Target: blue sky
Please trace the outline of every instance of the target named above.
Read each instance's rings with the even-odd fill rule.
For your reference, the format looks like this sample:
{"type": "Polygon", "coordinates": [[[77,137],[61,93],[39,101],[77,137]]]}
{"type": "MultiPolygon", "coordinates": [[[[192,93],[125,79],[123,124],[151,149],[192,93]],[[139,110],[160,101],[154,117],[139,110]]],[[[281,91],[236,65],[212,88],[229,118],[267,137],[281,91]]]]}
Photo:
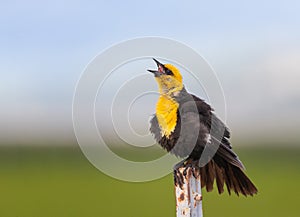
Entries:
{"type": "Polygon", "coordinates": [[[192,47],[205,57],[214,68],[220,79],[224,89],[228,107],[228,122],[237,130],[243,122],[250,126],[261,124],[261,118],[266,118],[265,122],[274,127],[278,118],[282,120],[284,126],[300,126],[299,122],[291,124],[300,107],[300,90],[296,81],[300,78],[299,58],[300,54],[300,1],[187,1],[168,1],[60,1],[2,1],[0,9],[0,70],[1,74],[0,97],[2,108],[0,114],[1,121],[0,128],[6,132],[2,139],[12,139],[11,135],[17,133],[22,138],[42,138],[47,135],[51,138],[55,135],[61,136],[72,135],[71,118],[71,103],[76,82],[87,63],[96,55],[113,44],[128,39],[145,36],[158,36],[171,38],[182,42],[192,47]],[[288,109],[289,115],[282,115],[282,108],[288,109]],[[245,113],[259,118],[245,117],[245,113]],[[242,102],[245,97],[248,102],[242,102]]]}

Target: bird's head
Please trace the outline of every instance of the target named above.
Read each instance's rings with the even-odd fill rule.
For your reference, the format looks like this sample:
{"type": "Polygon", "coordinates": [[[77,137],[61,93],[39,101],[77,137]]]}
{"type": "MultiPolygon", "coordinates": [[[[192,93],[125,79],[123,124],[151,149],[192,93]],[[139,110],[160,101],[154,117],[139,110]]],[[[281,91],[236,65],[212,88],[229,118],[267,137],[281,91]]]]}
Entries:
{"type": "Polygon", "coordinates": [[[183,89],[183,86],[182,77],[179,70],[174,66],[170,64],[163,64],[153,58],[153,59],[156,63],[158,68],[157,70],[147,70],[152,73],[153,73],[158,84],[160,94],[174,95],[183,89]]]}

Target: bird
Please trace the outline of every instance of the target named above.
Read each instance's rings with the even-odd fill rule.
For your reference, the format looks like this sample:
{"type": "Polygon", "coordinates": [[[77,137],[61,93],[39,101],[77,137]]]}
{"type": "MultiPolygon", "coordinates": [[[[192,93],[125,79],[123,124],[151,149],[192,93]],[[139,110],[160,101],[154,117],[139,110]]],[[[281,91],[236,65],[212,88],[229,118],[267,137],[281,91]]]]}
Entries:
{"type": "Polygon", "coordinates": [[[164,64],[153,58],[157,66],[156,70],[146,70],[153,74],[158,86],[159,97],[156,106],[156,111],[150,122],[150,131],[159,145],[168,152],[183,160],[174,166],[174,177],[175,185],[182,187],[184,183],[183,176],[186,176],[188,167],[192,169],[192,173],[195,177],[200,176],[201,184],[201,188],[205,187],[207,192],[213,191],[215,182],[219,193],[223,193],[225,185],[230,196],[232,190],[236,195],[252,196],[258,192],[257,188],[245,173],[245,168],[235,152],[232,149],[230,141],[230,133],[228,128],[217,116],[211,106],[202,99],[188,92],[183,83],[183,79],[179,69],[170,63],[164,64]],[[183,173],[178,169],[185,168],[183,173]]]}

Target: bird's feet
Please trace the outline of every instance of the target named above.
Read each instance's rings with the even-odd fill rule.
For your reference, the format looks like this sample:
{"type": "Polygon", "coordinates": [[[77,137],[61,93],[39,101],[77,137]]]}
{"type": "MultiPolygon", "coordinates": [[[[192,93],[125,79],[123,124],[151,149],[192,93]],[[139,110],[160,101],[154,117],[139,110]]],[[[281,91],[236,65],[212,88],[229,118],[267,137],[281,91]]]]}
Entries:
{"type": "Polygon", "coordinates": [[[180,168],[184,168],[184,164],[186,160],[183,160],[181,161],[175,165],[174,165],[173,169],[174,179],[175,186],[179,186],[182,189],[184,183],[184,179],[183,174],[180,170],[180,168]]]}
{"type": "Polygon", "coordinates": [[[200,169],[199,164],[198,166],[199,161],[194,161],[190,159],[186,159],[182,161],[181,161],[174,166],[174,179],[175,185],[180,187],[182,189],[184,182],[184,181],[190,173],[196,178],[198,178],[200,173],[200,169]]]}

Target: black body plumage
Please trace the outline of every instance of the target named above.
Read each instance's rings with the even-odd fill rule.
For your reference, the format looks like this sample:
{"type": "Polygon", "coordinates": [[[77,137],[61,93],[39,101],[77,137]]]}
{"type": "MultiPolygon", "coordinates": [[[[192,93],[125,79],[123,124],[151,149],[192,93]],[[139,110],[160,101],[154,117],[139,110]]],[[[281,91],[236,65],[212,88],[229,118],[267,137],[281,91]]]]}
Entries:
{"type": "Polygon", "coordinates": [[[212,109],[205,101],[189,93],[184,88],[172,97],[179,105],[177,113],[177,122],[174,131],[168,136],[162,135],[156,114],[152,119],[150,123],[150,130],[159,144],[169,152],[181,158],[187,158],[187,160],[198,161],[206,147],[209,153],[214,154],[211,156],[203,156],[205,164],[200,165],[200,174],[202,187],[206,187],[207,191],[211,191],[215,181],[220,194],[224,191],[224,183],[230,195],[232,189],[236,194],[251,195],[257,193],[257,189],[243,171],[244,167],[238,157],[233,151],[229,141],[230,135],[229,130],[221,120],[217,118],[212,109]]]}

